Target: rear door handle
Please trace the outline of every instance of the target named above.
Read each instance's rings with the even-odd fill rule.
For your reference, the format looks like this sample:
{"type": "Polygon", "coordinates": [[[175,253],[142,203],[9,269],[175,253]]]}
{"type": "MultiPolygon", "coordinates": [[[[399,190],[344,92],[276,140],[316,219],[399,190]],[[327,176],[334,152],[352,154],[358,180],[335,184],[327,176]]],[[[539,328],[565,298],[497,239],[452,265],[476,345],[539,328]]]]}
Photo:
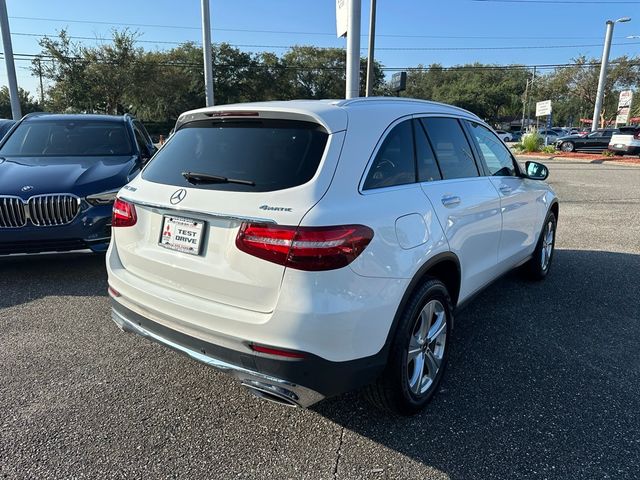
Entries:
{"type": "Polygon", "coordinates": [[[504,195],[508,195],[512,193],[512,188],[506,185],[501,185],[499,188],[500,192],[504,194],[504,195]]]}
{"type": "Polygon", "coordinates": [[[460,197],[451,195],[444,195],[441,200],[443,205],[446,207],[451,207],[457,205],[461,203],[461,201],[460,197]]]}

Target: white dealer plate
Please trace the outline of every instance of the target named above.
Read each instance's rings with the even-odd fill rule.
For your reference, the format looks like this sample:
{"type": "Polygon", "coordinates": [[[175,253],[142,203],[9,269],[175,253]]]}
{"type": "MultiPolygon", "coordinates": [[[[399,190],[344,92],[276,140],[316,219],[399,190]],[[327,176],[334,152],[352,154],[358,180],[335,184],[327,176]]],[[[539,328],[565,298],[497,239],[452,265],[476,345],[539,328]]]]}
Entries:
{"type": "Polygon", "coordinates": [[[163,247],[189,254],[195,255],[199,255],[203,234],[204,236],[204,222],[187,218],[165,215],[163,219],[162,231],[159,243],[163,247]]]}

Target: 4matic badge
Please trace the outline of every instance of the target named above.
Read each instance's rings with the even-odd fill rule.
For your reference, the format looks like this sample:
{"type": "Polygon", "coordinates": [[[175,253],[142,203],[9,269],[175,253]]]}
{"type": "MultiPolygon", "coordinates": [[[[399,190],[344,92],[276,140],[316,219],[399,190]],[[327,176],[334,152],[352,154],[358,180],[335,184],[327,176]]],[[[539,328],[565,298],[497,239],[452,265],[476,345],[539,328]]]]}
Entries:
{"type": "Polygon", "coordinates": [[[277,207],[266,205],[261,205],[259,208],[262,210],[270,211],[274,211],[291,212],[293,208],[285,207],[277,207]]]}

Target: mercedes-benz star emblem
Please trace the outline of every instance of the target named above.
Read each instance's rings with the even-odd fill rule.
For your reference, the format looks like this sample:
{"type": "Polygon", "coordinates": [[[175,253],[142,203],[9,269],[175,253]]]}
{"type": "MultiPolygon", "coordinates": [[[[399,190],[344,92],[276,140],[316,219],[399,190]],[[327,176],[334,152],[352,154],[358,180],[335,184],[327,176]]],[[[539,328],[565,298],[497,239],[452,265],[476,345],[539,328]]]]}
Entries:
{"type": "Polygon", "coordinates": [[[183,188],[182,188],[174,192],[170,198],[170,202],[174,205],[179,203],[180,202],[186,197],[187,191],[183,188]]]}
{"type": "Polygon", "coordinates": [[[34,187],[30,185],[26,185],[21,188],[22,193],[23,192],[27,192],[33,190],[34,187]]]}

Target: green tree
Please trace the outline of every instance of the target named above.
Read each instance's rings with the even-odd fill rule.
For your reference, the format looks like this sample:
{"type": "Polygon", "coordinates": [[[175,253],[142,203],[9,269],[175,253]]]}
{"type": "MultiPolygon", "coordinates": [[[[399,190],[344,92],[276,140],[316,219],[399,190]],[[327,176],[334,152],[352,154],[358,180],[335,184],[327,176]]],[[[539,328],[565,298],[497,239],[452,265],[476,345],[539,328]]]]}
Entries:
{"type": "MultiPolygon", "coordinates": [[[[283,98],[300,98],[311,99],[344,98],[345,94],[346,60],[346,50],[335,48],[319,48],[308,46],[294,46],[283,55],[282,59],[288,74],[288,92],[284,91],[283,98]]],[[[384,75],[381,65],[376,62],[374,66],[374,91],[381,91],[384,87],[384,75]]],[[[360,93],[364,93],[366,82],[366,59],[361,58],[360,65],[360,93]]]]}
{"type": "MultiPolygon", "coordinates": [[[[32,98],[29,92],[19,87],[18,90],[18,96],[23,116],[24,114],[42,110],[39,103],[32,98]]],[[[0,89],[0,118],[5,119],[12,119],[12,114],[10,100],[9,90],[7,86],[2,86],[0,89]]]]}
{"type": "Polygon", "coordinates": [[[489,121],[495,122],[500,120],[518,118],[522,111],[522,95],[524,91],[527,79],[527,71],[516,66],[510,69],[498,68],[494,65],[485,65],[476,63],[444,69],[440,64],[434,64],[427,67],[420,66],[417,70],[409,71],[407,77],[407,89],[402,96],[432,100],[455,105],[468,110],[489,121]]]}

